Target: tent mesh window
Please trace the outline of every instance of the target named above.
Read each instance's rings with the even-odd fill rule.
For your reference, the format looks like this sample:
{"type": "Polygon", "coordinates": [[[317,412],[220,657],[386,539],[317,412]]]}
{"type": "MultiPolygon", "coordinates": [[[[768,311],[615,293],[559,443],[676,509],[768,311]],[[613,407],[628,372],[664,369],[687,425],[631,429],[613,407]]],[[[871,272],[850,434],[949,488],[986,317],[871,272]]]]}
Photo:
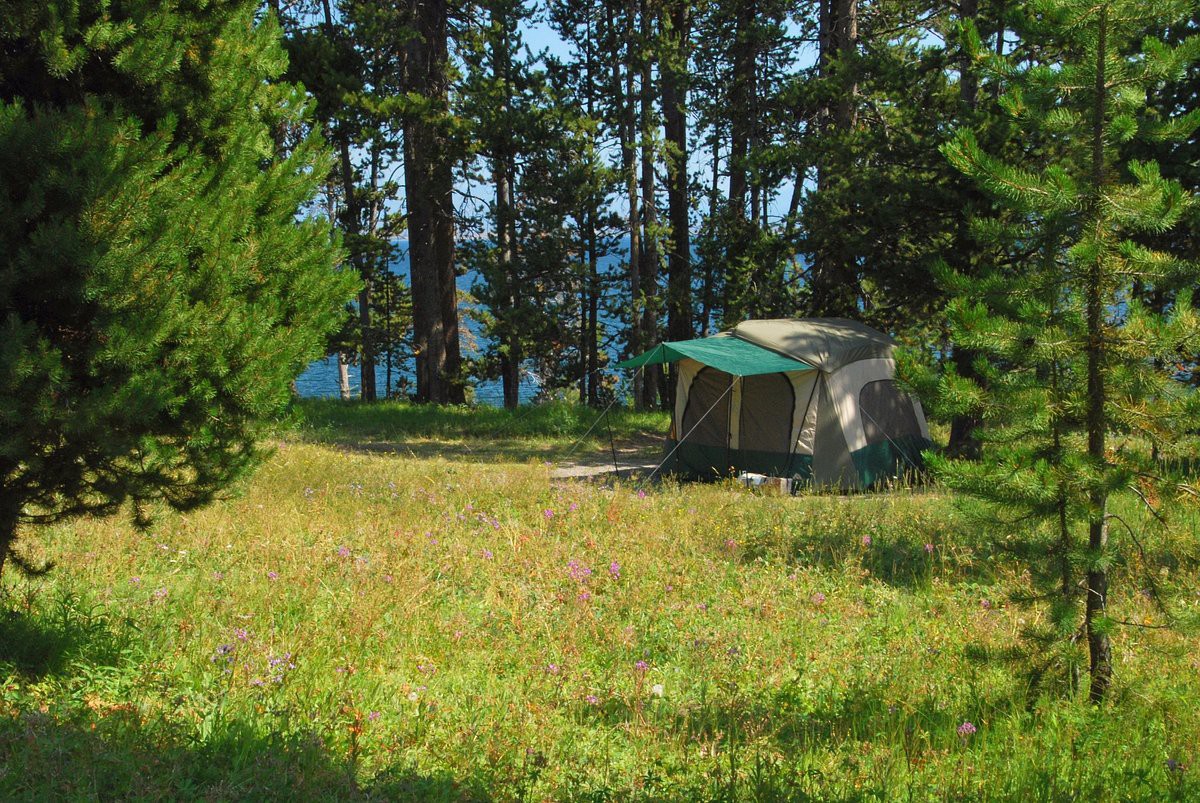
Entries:
{"type": "Polygon", "coordinates": [[[776,453],[785,455],[789,453],[793,414],[796,402],[793,386],[784,373],[755,375],[744,377],[742,382],[739,448],[743,450],[776,453]]]}
{"type": "Polygon", "coordinates": [[[728,391],[734,378],[730,374],[707,367],[699,371],[692,382],[682,420],[682,430],[678,436],[699,445],[727,447],[729,440],[729,422],[732,393],[728,391]]]}
{"type": "Polygon", "coordinates": [[[894,380],[888,379],[867,383],[860,392],[860,409],[863,413],[863,426],[868,443],[922,437],[920,426],[910,398],[901,391],[894,380]]]}

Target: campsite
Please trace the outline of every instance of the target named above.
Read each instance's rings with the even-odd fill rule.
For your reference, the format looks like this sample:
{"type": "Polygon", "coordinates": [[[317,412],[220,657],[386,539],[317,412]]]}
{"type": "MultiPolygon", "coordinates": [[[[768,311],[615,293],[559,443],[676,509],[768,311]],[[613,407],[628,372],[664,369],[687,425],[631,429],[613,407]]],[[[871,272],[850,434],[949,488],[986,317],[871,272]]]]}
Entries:
{"type": "Polygon", "coordinates": [[[1188,801],[1200,800],[1200,0],[5,0],[0,21],[0,801],[1188,801]]]}
{"type": "MultiPolygon", "coordinates": [[[[351,406],[315,401],[302,404],[296,428],[281,432],[271,459],[239,497],[192,514],[166,516],[142,534],[120,518],[52,528],[42,548],[61,563],[45,581],[10,582],[25,615],[6,620],[3,642],[10,671],[0,729],[4,798],[162,798],[202,791],[215,798],[476,800],[557,799],[1059,799],[1117,791],[1128,799],[1194,799],[1200,653],[1193,638],[1168,630],[1139,584],[1136,562],[1119,570],[1113,604],[1122,618],[1151,625],[1122,632],[1117,699],[1100,711],[1071,700],[1058,677],[1028,673],[1037,656],[1013,651],[1032,614],[1020,602],[1032,582],[1019,558],[982,543],[944,494],[928,489],[848,496],[768,494],[731,484],[656,484],[550,481],[551,463],[594,421],[595,411],[547,407],[516,423],[502,411],[437,415],[410,405],[351,406]],[[375,443],[370,451],[346,448],[345,441],[375,443]]],[[[1151,555],[1178,556],[1158,582],[1192,598],[1200,589],[1194,515],[1146,546],[1151,555]]],[[[665,414],[616,418],[618,443],[667,431],[665,414]]],[[[1124,498],[1119,509],[1137,521],[1136,501],[1124,498]]],[[[608,434],[586,446],[604,455],[608,434]]]]}

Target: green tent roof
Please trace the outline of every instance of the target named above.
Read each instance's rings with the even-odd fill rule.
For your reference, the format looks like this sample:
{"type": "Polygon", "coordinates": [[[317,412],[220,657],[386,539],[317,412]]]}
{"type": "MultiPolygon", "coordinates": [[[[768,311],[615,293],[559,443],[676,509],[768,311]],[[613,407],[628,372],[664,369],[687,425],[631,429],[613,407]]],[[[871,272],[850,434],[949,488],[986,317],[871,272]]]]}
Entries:
{"type": "Polygon", "coordinates": [[[642,354],[617,364],[621,369],[673,362],[686,358],[694,359],[703,364],[733,375],[742,376],[810,370],[810,365],[732,336],[718,335],[712,337],[663,343],[642,354]]]}

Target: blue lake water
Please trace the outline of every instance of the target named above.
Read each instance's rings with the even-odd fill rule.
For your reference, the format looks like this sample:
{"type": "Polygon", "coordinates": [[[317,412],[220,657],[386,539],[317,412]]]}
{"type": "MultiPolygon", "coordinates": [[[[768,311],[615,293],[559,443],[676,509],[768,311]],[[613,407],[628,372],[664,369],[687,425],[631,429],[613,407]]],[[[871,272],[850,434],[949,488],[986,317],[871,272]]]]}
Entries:
{"type": "MultiPolygon", "coordinates": [[[[330,356],[312,363],[296,381],[297,390],[302,397],[336,397],[340,396],[337,356],[330,356]]],[[[503,402],[503,389],[499,380],[477,380],[472,388],[476,402],[500,406],[503,402]]],[[[391,267],[393,272],[403,277],[407,285],[409,274],[408,242],[399,240],[391,267]]],[[[405,360],[402,364],[392,366],[392,388],[398,388],[402,379],[407,379],[410,392],[415,391],[415,379],[411,360],[405,360]]],[[[540,392],[541,382],[526,369],[519,390],[521,403],[529,401],[540,392]]],[[[468,315],[461,318],[462,326],[472,335],[463,340],[486,344],[479,323],[468,315]]],[[[361,386],[359,366],[352,364],[349,368],[350,388],[353,396],[357,398],[361,386]]],[[[457,286],[460,291],[469,292],[477,277],[472,272],[457,278],[457,286]]],[[[386,392],[386,366],[380,364],[376,369],[376,385],[381,396],[386,392]]],[[[602,269],[614,267],[617,262],[625,258],[624,254],[616,253],[602,260],[602,269]]],[[[467,342],[464,342],[464,357],[469,350],[467,342]]]]}

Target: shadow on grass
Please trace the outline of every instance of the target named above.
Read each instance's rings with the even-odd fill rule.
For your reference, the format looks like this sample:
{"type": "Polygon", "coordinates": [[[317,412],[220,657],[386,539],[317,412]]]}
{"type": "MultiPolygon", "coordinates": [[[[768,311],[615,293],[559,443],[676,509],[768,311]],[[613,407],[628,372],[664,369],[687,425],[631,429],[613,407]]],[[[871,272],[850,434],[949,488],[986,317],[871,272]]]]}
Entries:
{"type": "Polygon", "coordinates": [[[260,735],[247,726],[232,723],[200,744],[192,744],[163,726],[138,723],[133,713],[117,708],[81,722],[64,722],[33,710],[0,719],[0,794],[7,800],[81,799],[230,800],[341,800],[484,801],[490,798],[477,787],[457,781],[448,774],[430,774],[405,770],[386,770],[363,782],[356,780],[352,762],[332,756],[315,736],[260,735]]]}
{"type": "Polygon", "coordinates": [[[292,431],[297,439],[354,451],[473,462],[569,461],[572,465],[601,467],[611,465],[612,451],[616,449],[619,464],[643,463],[660,457],[667,414],[612,408],[603,418],[600,411],[563,402],[525,406],[514,410],[484,407],[417,405],[393,401],[368,404],[322,399],[297,399],[293,409],[292,431]]]}
{"type": "Polygon", "coordinates": [[[870,683],[816,696],[799,682],[754,698],[727,699],[675,713],[668,727],[681,740],[712,746],[703,776],[705,785],[689,789],[689,799],[724,800],[857,800],[948,799],[1043,800],[1098,799],[1195,800],[1200,792],[1200,778],[1169,767],[1163,756],[1172,754],[1162,737],[1148,733],[1138,740],[1121,740],[1126,730],[1145,715],[1141,711],[1122,716],[1078,702],[1049,702],[1049,716],[1029,710],[1024,693],[974,693],[952,706],[935,696],[900,699],[885,684],[870,683]],[[1125,748],[1117,754],[1106,748],[1119,742],[1125,748]]]}
{"type": "Polygon", "coordinates": [[[487,801],[488,797],[477,784],[463,783],[445,773],[426,774],[401,767],[378,770],[364,783],[351,756],[334,756],[316,733],[266,733],[238,720],[219,724],[201,741],[195,723],[177,724],[150,719],[116,692],[107,700],[102,685],[77,684],[72,678],[129,662],[129,643],[137,634],[133,626],[69,591],[50,601],[28,592],[23,599],[8,588],[0,616],[0,678],[9,678],[0,698],[0,800],[122,799],[487,801]]]}
{"type": "Polygon", "coordinates": [[[122,640],[113,629],[109,618],[99,606],[89,606],[73,593],[61,596],[46,610],[22,611],[9,605],[0,610],[0,671],[7,667],[25,679],[39,680],[45,677],[64,674],[74,660],[84,658],[95,665],[114,665],[118,659],[122,648],[122,640]]]}

